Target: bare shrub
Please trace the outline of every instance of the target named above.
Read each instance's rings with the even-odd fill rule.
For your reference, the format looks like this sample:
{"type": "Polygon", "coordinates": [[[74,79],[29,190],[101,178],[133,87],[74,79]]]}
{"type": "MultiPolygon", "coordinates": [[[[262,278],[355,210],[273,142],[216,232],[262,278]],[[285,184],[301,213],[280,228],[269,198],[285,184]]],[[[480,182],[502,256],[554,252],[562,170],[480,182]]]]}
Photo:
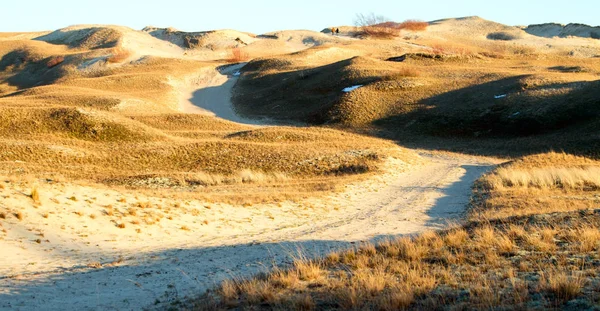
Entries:
{"type": "Polygon", "coordinates": [[[400,31],[399,24],[390,21],[386,17],[372,13],[366,14],[362,14],[360,13],[356,15],[354,23],[358,29],[357,33],[367,36],[371,37],[380,38],[391,38],[396,37],[400,35],[400,31]]]}
{"type": "Polygon", "coordinates": [[[236,47],[231,49],[231,56],[229,60],[228,61],[232,63],[237,63],[246,61],[250,58],[248,52],[238,47],[236,47]]]}

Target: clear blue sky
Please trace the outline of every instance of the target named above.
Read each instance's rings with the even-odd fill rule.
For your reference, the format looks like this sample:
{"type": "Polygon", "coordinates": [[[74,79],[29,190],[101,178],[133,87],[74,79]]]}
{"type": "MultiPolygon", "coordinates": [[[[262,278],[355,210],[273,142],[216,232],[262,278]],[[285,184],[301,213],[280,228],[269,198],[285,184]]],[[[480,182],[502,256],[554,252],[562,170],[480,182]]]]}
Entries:
{"type": "Polygon", "coordinates": [[[352,25],[356,13],[375,13],[399,22],[408,19],[419,19],[428,21],[444,18],[477,15],[484,18],[510,25],[523,25],[548,22],[570,23],[575,22],[596,25],[600,24],[600,0],[500,0],[496,1],[474,0],[386,0],[350,0],[346,1],[308,0],[266,0],[262,1],[240,0],[191,1],[183,0],[144,1],[140,0],[3,0],[0,4],[1,17],[0,22],[0,32],[20,31],[53,30],[75,24],[114,24],[128,26],[138,30],[149,25],[164,27],[173,27],[186,31],[197,31],[228,28],[257,33],[286,29],[301,29],[320,30],[326,27],[336,25],[352,25]]]}

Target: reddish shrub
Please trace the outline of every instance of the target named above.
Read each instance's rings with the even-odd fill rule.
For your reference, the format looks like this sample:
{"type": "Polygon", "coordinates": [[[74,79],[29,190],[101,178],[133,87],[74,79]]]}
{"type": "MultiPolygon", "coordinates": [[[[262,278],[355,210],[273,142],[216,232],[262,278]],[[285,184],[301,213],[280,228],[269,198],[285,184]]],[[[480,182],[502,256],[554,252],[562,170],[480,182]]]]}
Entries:
{"type": "Polygon", "coordinates": [[[58,56],[51,58],[47,63],[47,67],[50,68],[52,68],[64,62],[65,58],[62,56],[58,56]]]}
{"type": "Polygon", "coordinates": [[[429,24],[427,22],[416,20],[406,20],[398,25],[400,29],[405,29],[411,31],[425,31],[427,28],[429,24]]]}
{"type": "Polygon", "coordinates": [[[241,62],[245,61],[249,59],[249,54],[245,51],[238,47],[234,47],[236,48],[232,48],[231,53],[231,57],[229,60],[229,62],[235,62],[233,63],[241,62]]]}
{"type": "Polygon", "coordinates": [[[122,62],[131,56],[131,52],[127,50],[120,48],[114,48],[111,56],[106,59],[110,63],[118,63],[122,62]]]}

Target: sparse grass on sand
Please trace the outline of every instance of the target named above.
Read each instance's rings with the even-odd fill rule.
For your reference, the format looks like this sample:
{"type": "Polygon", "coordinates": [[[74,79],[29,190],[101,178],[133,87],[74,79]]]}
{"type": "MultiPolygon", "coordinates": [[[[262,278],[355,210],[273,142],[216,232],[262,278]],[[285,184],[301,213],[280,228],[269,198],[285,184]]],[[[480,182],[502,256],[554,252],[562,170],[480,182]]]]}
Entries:
{"type": "MultiPolygon", "coordinates": [[[[48,44],[20,40],[13,48],[0,51],[0,85],[17,89],[6,96],[0,95],[0,169],[7,174],[24,174],[45,178],[61,175],[72,180],[123,186],[140,189],[185,190],[191,195],[210,197],[214,200],[260,202],[307,196],[329,192],[341,184],[367,173],[377,172],[379,166],[389,156],[410,158],[414,156],[385,141],[324,128],[278,127],[260,128],[238,124],[209,116],[178,113],[179,98],[172,84],[174,79],[182,80],[216,63],[154,57],[145,57],[134,64],[124,62],[133,54],[120,46],[91,51],[80,49],[63,56],[65,51],[55,48],[44,49],[48,44]],[[96,67],[84,68],[91,57],[98,59],[96,67]]],[[[237,55],[247,57],[245,50],[235,49],[237,55]]]]}
{"type": "Polygon", "coordinates": [[[439,232],[427,232],[411,237],[401,237],[330,254],[320,259],[299,259],[291,267],[244,280],[225,281],[220,287],[190,302],[189,307],[198,310],[221,309],[251,309],[330,310],[469,309],[547,309],[571,307],[579,309],[588,309],[600,302],[600,275],[596,266],[600,259],[600,211],[593,202],[600,192],[592,183],[582,189],[579,185],[588,185],[587,175],[580,172],[583,166],[590,170],[600,168],[600,162],[561,153],[549,153],[521,159],[500,168],[481,178],[475,202],[469,213],[469,223],[439,232]],[[511,172],[520,172],[525,169],[547,172],[555,177],[556,183],[516,183],[511,172]],[[556,167],[575,170],[570,173],[554,174],[556,167]],[[560,179],[570,177],[573,186],[563,187],[560,179]],[[523,187],[535,187],[538,191],[532,195],[522,191],[523,187]]]}
{"type": "Polygon", "coordinates": [[[599,128],[598,87],[597,74],[600,70],[600,59],[567,57],[560,51],[547,52],[519,43],[424,38],[417,41],[425,47],[404,47],[396,52],[382,49],[371,54],[311,65],[306,58],[320,60],[329,54],[333,60],[340,52],[338,47],[316,47],[300,53],[276,57],[255,59],[242,69],[244,73],[236,85],[233,100],[237,110],[244,115],[331,125],[344,129],[398,140],[402,144],[410,141],[412,146],[424,148],[451,148],[455,151],[517,156],[533,152],[542,152],[554,149],[588,154],[598,149],[597,140],[591,139],[599,128]],[[363,85],[349,93],[341,92],[345,87],[363,85]],[[442,138],[432,146],[424,144],[432,138],[442,138]],[[458,146],[457,141],[465,141],[466,147],[458,146]]]}

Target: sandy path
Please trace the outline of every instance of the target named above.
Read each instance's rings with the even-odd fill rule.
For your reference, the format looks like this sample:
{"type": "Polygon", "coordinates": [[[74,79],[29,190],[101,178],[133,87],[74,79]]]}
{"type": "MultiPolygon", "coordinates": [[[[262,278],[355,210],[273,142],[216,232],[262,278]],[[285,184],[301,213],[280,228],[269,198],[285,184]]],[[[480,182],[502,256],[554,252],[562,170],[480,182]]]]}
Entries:
{"type": "Polygon", "coordinates": [[[194,76],[174,85],[180,91],[180,108],[182,112],[208,115],[217,117],[238,123],[258,125],[266,125],[265,120],[254,120],[241,117],[235,112],[231,99],[231,92],[237,80],[235,73],[246,64],[244,63],[229,66],[220,70],[210,67],[205,69],[194,76]]]}
{"type": "MultiPolygon", "coordinates": [[[[45,231],[55,248],[37,251],[34,244],[8,236],[1,243],[2,249],[21,249],[16,258],[9,256],[0,259],[0,309],[29,310],[43,308],[47,310],[115,310],[138,309],[158,301],[165,303],[192,293],[199,293],[228,277],[246,276],[266,269],[274,264],[288,264],[298,249],[314,257],[359,241],[366,241],[440,228],[450,219],[456,219],[464,210],[469,199],[471,183],[490,167],[490,163],[476,158],[425,155],[422,164],[408,165],[398,160],[388,162],[389,172],[368,181],[349,185],[345,191],[326,198],[313,199],[300,203],[287,203],[281,206],[272,205],[240,207],[215,204],[200,217],[211,219],[210,226],[197,226],[195,217],[182,216],[169,222],[163,221],[156,229],[144,228],[142,234],[129,234],[133,229],[114,229],[115,225],[101,226],[97,221],[85,220],[68,211],[62,214],[67,224],[84,221],[85,225],[45,231]],[[98,254],[104,255],[103,268],[91,269],[86,265],[98,259],[98,254]],[[86,247],[78,247],[83,233],[93,241],[85,243],[86,247]],[[13,260],[19,260],[25,263],[37,260],[36,264],[16,267],[13,260]],[[192,230],[176,230],[184,223],[192,230]]],[[[127,195],[111,191],[68,185],[62,187],[43,189],[44,193],[57,191],[60,198],[75,193],[79,197],[85,197],[86,192],[99,198],[92,203],[77,201],[88,210],[127,195]]],[[[30,216],[8,228],[10,234],[17,235],[19,225],[27,220],[30,216]]],[[[200,208],[206,203],[191,201],[187,206],[200,208]]],[[[60,219],[46,226],[60,226],[60,219]]],[[[56,209],[49,203],[44,203],[45,208],[56,209]]],[[[159,199],[147,197],[139,199],[151,201],[159,199]]]]}

